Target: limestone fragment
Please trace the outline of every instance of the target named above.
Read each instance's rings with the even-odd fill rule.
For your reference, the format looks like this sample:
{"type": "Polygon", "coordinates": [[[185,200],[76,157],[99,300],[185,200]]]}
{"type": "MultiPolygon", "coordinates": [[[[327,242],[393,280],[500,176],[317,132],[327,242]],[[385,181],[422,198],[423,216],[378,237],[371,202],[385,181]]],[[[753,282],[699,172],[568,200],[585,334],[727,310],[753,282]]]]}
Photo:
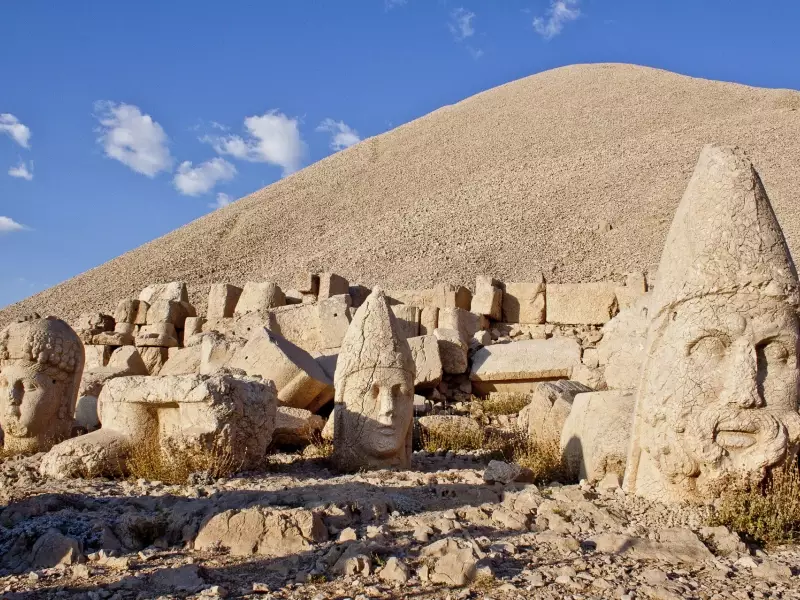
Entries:
{"type": "Polygon", "coordinates": [[[434,336],[437,340],[439,349],[440,359],[442,363],[443,372],[450,374],[460,374],[466,372],[468,368],[468,345],[461,337],[458,331],[454,329],[438,328],[434,330],[434,336]]]}
{"type": "Polygon", "coordinates": [[[545,285],[543,276],[539,274],[533,282],[513,282],[505,284],[502,309],[503,321],[509,323],[541,324],[545,322],[545,285]]]}
{"type": "Polygon", "coordinates": [[[246,339],[230,336],[223,336],[216,332],[211,332],[203,334],[200,346],[199,373],[203,375],[210,375],[229,363],[235,353],[247,343],[246,339]]]}
{"type": "Polygon", "coordinates": [[[333,273],[326,272],[319,275],[319,284],[318,301],[326,300],[332,296],[339,295],[349,294],[349,284],[346,279],[333,273]]]}
{"type": "Polygon", "coordinates": [[[184,348],[171,348],[168,352],[168,358],[158,375],[186,375],[199,373],[200,366],[201,350],[200,346],[193,346],[184,348]]]}
{"type": "Polygon", "coordinates": [[[214,319],[229,318],[234,316],[236,306],[242,293],[242,288],[229,284],[218,283],[211,285],[208,298],[208,304],[206,316],[209,319],[214,319]]]}
{"type": "Polygon", "coordinates": [[[149,306],[146,302],[136,299],[123,299],[118,304],[114,316],[116,324],[125,323],[136,325],[141,325],[146,324],[146,318],[149,306]]]}
{"type": "Polygon", "coordinates": [[[498,321],[502,320],[503,298],[503,291],[500,286],[500,282],[493,278],[485,276],[479,276],[476,280],[476,290],[471,301],[471,312],[498,321]]]}
{"type": "Polygon", "coordinates": [[[334,295],[317,303],[317,316],[319,324],[319,335],[324,349],[340,347],[350,323],[350,315],[351,299],[349,294],[334,295]]]}
{"type": "Polygon", "coordinates": [[[407,339],[419,336],[420,308],[410,305],[398,304],[390,307],[397,320],[398,332],[401,338],[407,339]]]}
{"type": "Polygon", "coordinates": [[[478,331],[488,329],[489,325],[488,321],[485,316],[475,314],[466,310],[457,308],[445,308],[439,310],[438,325],[439,328],[452,329],[458,331],[464,341],[468,343],[478,331]]]}
{"type": "Polygon", "coordinates": [[[299,446],[309,444],[320,433],[324,426],[325,422],[323,418],[304,409],[283,406],[279,406],[276,413],[275,428],[273,434],[273,444],[287,446],[299,446]]]}
{"type": "Polygon", "coordinates": [[[281,289],[277,284],[269,282],[247,282],[244,287],[235,308],[235,315],[239,316],[254,313],[262,316],[266,316],[268,309],[279,307],[285,305],[285,297],[281,289]]]}
{"type": "Polygon", "coordinates": [[[439,310],[438,307],[432,306],[425,306],[420,309],[419,331],[419,335],[433,335],[433,331],[438,327],[438,314],[439,310]]]}
{"type": "Polygon", "coordinates": [[[546,294],[546,318],[548,323],[571,324],[600,325],[609,321],[616,313],[618,307],[613,283],[598,282],[598,283],[564,284],[548,284],[546,294]]]}
{"type": "Polygon", "coordinates": [[[175,327],[172,323],[162,322],[142,326],[141,327],[135,339],[135,345],[138,347],[155,347],[166,348],[179,346],[177,332],[175,327]]]}
{"type": "Polygon", "coordinates": [[[138,299],[150,305],[157,300],[167,300],[175,302],[188,302],[188,291],[184,282],[176,281],[163,284],[153,284],[143,289],[140,293],[138,299]]]}
{"type": "Polygon", "coordinates": [[[442,362],[440,356],[438,339],[433,335],[412,337],[407,340],[416,368],[416,374],[414,384],[416,388],[429,388],[437,386],[442,379],[443,369],[442,362]]]}
{"type": "Polygon", "coordinates": [[[529,436],[537,441],[560,443],[561,433],[565,422],[570,413],[574,399],[577,394],[594,391],[587,386],[575,381],[562,380],[560,381],[539,383],[530,396],[530,403],[520,413],[521,421],[520,425],[525,427],[529,436]]]}

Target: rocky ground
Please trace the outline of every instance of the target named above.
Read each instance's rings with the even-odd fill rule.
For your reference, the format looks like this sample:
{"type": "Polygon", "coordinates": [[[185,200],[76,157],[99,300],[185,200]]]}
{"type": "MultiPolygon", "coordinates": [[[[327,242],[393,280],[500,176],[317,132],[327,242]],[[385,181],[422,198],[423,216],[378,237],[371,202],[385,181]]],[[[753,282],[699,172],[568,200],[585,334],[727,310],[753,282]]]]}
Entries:
{"type": "MultiPolygon", "coordinates": [[[[436,455],[415,452],[413,470],[402,472],[381,471],[339,476],[328,469],[324,460],[285,454],[271,455],[266,471],[215,481],[196,480],[190,485],[169,485],[141,480],[45,480],[38,475],[39,456],[6,460],[0,467],[0,553],[0,592],[5,600],[86,598],[93,599],[201,598],[304,599],[412,599],[621,598],[696,599],[800,598],[800,547],[778,547],[767,551],[746,545],[724,528],[707,528],[708,513],[692,507],[669,508],[626,496],[610,480],[598,485],[545,486],[484,480],[488,458],[478,454],[436,455]]],[[[502,479],[502,464],[491,466],[495,479],[502,479]]]]}

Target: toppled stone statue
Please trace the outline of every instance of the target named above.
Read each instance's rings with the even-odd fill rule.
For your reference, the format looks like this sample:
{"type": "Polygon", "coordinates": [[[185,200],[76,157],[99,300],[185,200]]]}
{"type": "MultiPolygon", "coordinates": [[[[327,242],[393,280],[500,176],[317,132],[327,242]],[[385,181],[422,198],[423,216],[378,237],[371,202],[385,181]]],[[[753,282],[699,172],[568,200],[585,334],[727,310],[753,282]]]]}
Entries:
{"type": "Polygon", "coordinates": [[[70,435],[84,360],[84,349],[78,336],[65,321],[51,317],[26,320],[9,325],[0,332],[0,424],[3,430],[5,450],[11,452],[44,452],[70,435]]]}
{"type": "Polygon", "coordinates": [[[407,342],[399,336],[397,323],[382,289],[376,287],[356,313],[343,341],[335,373],[334,445],[333,460],[339,468],[346,470],[393,467],[409,468],[411,461],[415,365],[407,342]]]}
{"type": "Polygon", "coordinates": [[[648,309],[649,323],[642,377],[637,397],[632,438],[624,483],[626,490],[654,500],[708,502],[715,498],[726,475],[763,473],[793,455],[800,439],[800,415],[798,411],[798,277],[781,230],[758,174],[740,149],[708,145],[704,147],[670,229],[660,263],[658,278],[648,309]]]}

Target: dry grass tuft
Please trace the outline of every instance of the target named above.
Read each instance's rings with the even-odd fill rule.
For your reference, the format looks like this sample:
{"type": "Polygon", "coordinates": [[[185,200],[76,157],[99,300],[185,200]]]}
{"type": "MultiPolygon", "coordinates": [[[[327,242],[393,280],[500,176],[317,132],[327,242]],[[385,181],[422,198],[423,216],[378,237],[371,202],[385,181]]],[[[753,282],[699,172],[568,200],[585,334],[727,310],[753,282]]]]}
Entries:
{"type": "Polygon", "coordinates": [[[752,478],[728,485],[721,495],[719,508],[712,517],[711,525],[724,525],[754,542],[769,546],[800,540],[800,471],[797,460],[793,460],[782,468],[774,471],[767,479],[752,478]]]}
{"type": "Polygon", "coordinates": [[[134,478],[173,484],[187,484],[193,476],[203,480],[214,480],[232,475],[241,468],[227,444],[216,443],[209,447],[203,447],[197,444],[181,440],[172,440],[166,447],[161,445],[156,435],[149,435],[139,443],[131,446],[128,450],[123,467],[124,471],[134,478]]]}
{"type": "Polygon", "coordinates": [[[488,416],[515,415],[519,413],[523,408],[529,404],[531,399],[528,394],[503,392],[494,392],[489,394],[486,398],[473,397],[472,403],[481,410],[482,414],[488,416]]]}
{"type": "Polygon", "coordinates": [[[310,444],[303,449],[303,457],[308,458],[330,458],[333,453],[333,445],[332,441],[324,439],[318,431],[312,438],[310,444]]]}
{"type": "Polygon", "coordinates": [[[440,449],[456,451],[469,451],[478,450],[484,448],[485,438],[485,433],[481,430],[477,429],[460,427],[456,424],[442,424],[428,430],[422,430],[421,435],[422,447],[429,452],[435,452],[440,449]]]}

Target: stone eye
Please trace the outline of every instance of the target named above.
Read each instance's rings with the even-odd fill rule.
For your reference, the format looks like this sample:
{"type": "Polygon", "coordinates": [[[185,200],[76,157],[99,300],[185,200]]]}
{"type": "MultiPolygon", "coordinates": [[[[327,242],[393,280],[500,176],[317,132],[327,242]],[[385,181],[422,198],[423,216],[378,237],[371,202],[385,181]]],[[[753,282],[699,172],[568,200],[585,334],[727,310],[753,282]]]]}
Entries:
{"type": "Polygon", "coordinates": [[[373,384],[371,388],[371,394],[373,398],[378,398],[380,390],[380,386],[377,384],[373,384]]]}
{"type": "Polygon", "coordinates": [[[727,339],[716,335],[705,335],[692,343],[687,354],[693,355],[718,358],[725,355],[727,348],[727,339]]]}
{"type": "Polygon", "coordinates": [[[26,391],[34,391],[38,389],[38,385],[34,382],[29,380],[26,380],[23,385],[23,389],[26,391]]]}
{"type": "Polygon", "coordinates": [[[771,341],[757,347],[757,352],[764,357],[767,362],[786,362],[789,357],[789,353],[785,345],[777,341],[771,341]]]}

